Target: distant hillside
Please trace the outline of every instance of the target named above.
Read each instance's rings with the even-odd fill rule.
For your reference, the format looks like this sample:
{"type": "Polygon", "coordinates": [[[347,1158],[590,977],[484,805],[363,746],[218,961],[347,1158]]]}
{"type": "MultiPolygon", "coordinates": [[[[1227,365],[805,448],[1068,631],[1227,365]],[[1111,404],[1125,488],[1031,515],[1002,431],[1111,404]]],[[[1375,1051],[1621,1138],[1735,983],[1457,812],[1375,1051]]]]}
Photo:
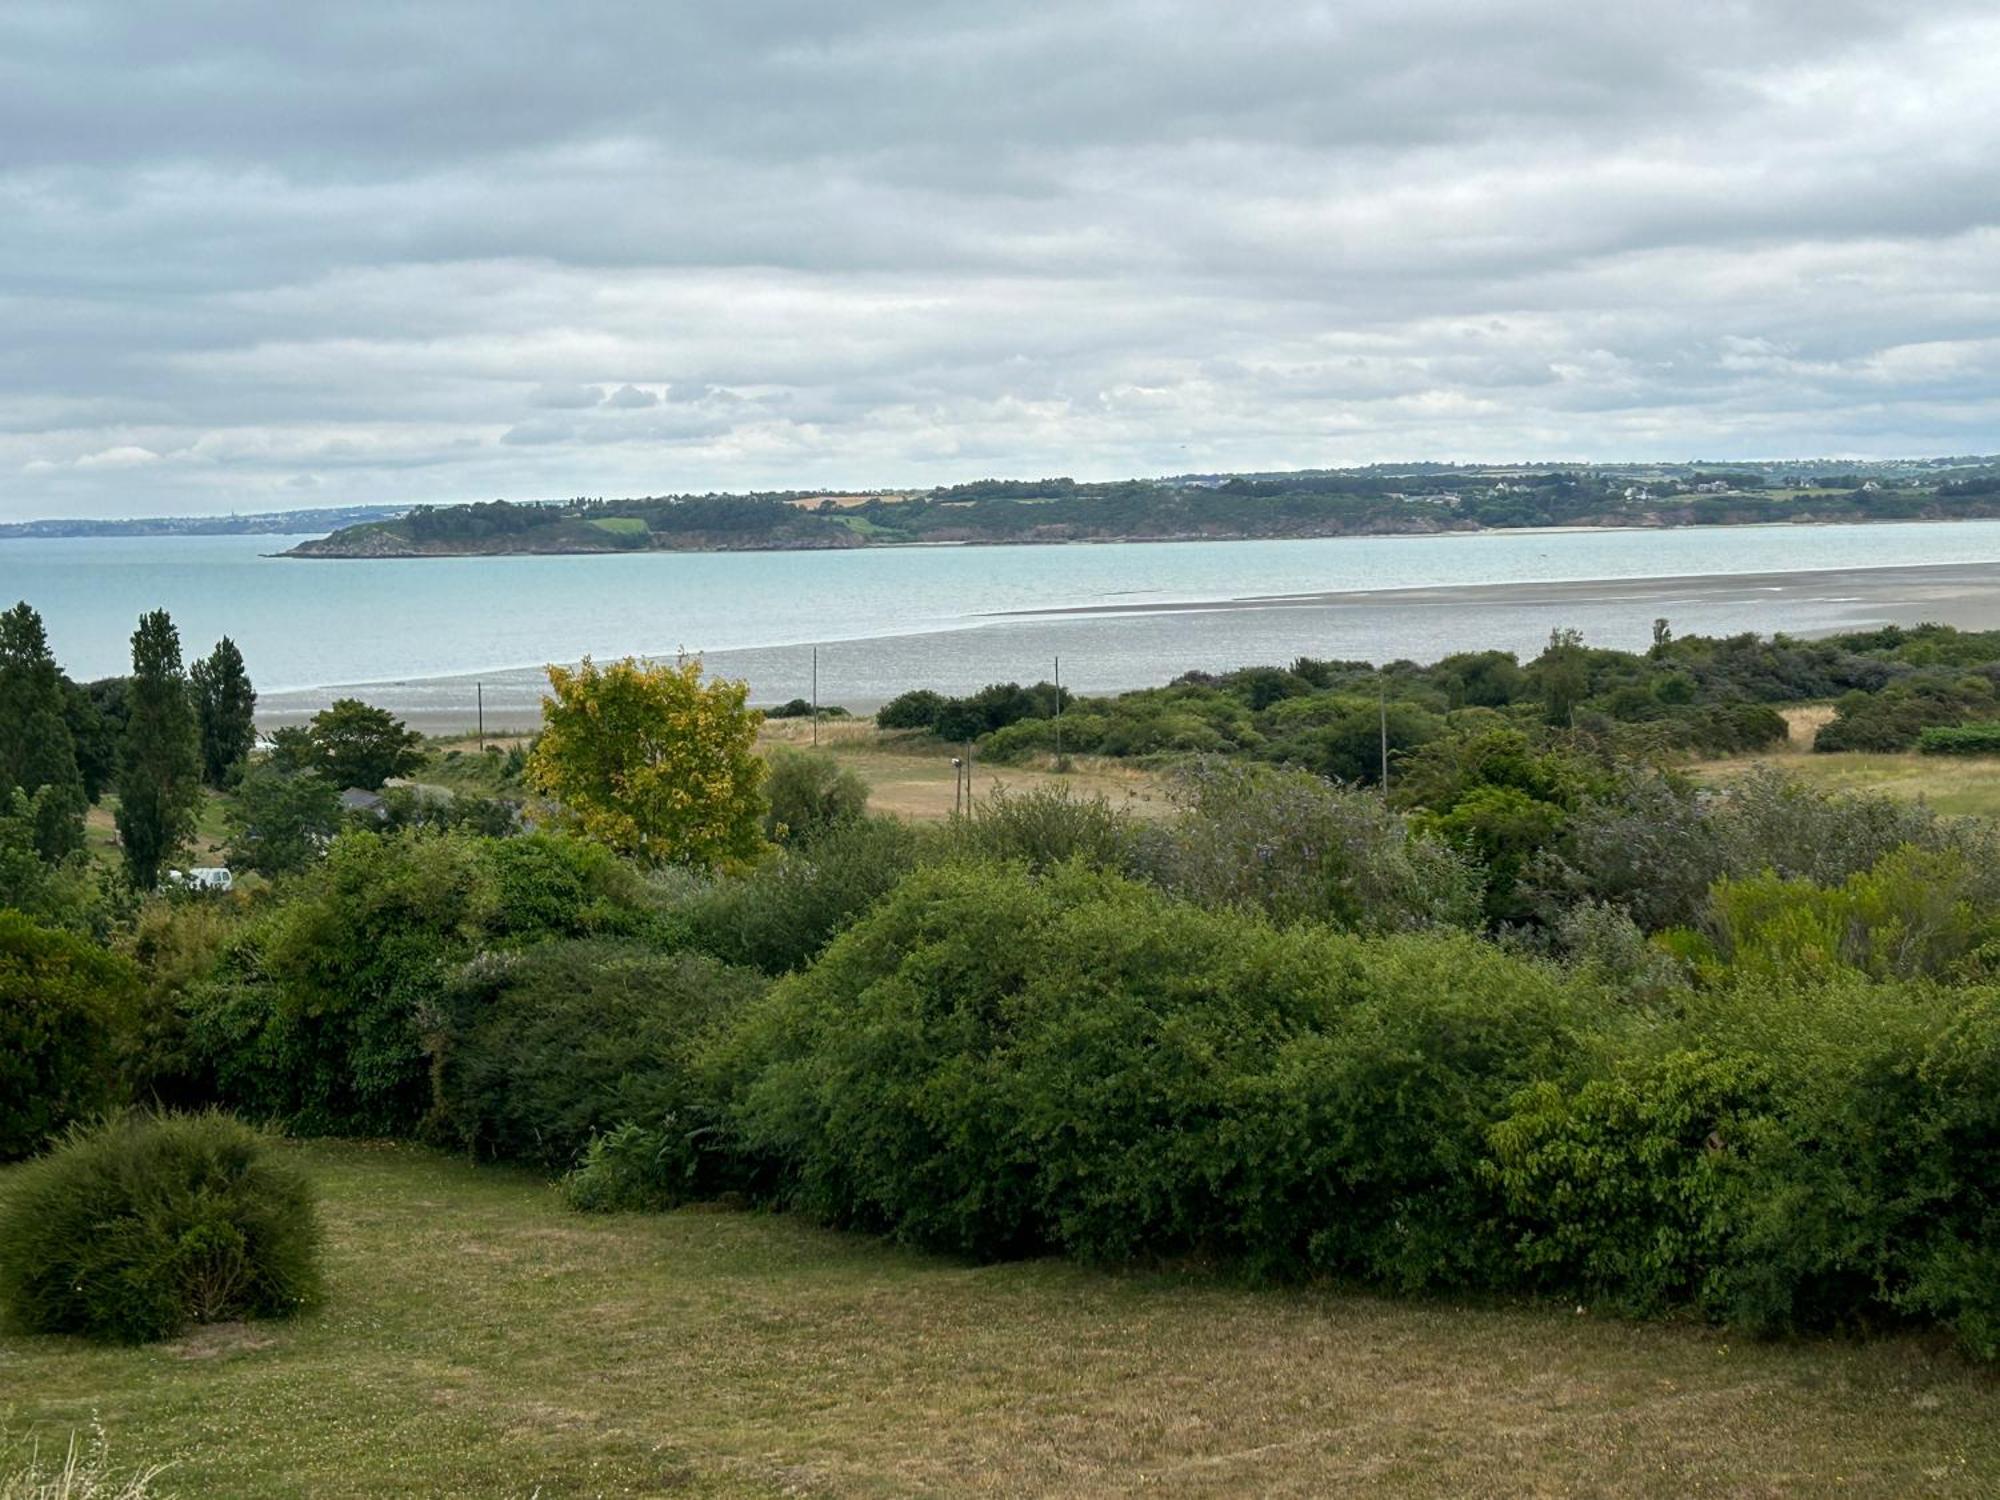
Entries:
{"type": "Polygon", "coordinates": [[[292,557],[361,558],[597,552],[832,549],[871,546],[1292,538],[1557,526],[1675,526],[2000,517],[2000,462],[1966,458],[1857,465],[1818,461],[1767,464],[1473,467],[1432,464],[1253,475],[1194,475],[1095,484],[1068,479],[990,480],[917,492],[700,495],[519,504],[501,501],[446,507],[418,506],[399,518],[357,524],[292,549],[292,557]]]}
{"type": "Polygon", "coordinates": [[[326,507],[246,515],[114,519],[52,519],[0,524],[0,538],[66,538],[179,535],[294,535],[392,520],[408,512],[407,505],[326,507]]]}

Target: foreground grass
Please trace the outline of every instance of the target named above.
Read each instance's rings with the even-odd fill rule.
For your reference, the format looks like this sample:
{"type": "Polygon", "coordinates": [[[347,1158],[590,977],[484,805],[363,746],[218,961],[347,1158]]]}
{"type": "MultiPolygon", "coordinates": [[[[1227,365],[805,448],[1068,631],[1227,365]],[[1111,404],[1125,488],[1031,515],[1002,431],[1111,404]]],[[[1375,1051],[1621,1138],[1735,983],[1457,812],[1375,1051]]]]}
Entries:
{"type": "Polygon", "coordinates": [[[332,1294],[325,1308],[295,1323],[210,1328],[173,1346],[109,1350],[59,1338],[0,1338],[0,1430],[56,1440],[100,1417],[122,1462],[173,1464],[158,1487],[180,1496],[809,1494],[1540,1495],[1991,1495],[2000,1485],[2000,1381],[1913,1342],[1749,1345],[1704,1329],[1622,1324],[1560,1310],[1407,1303],[1312,1291],[1252,1293],[1201,1280],[1101,1275],[1052,1261],[972,1268],[776,1217],[705,1212],[604,1218],[570,1216],[534,1178],[397,1147],[315,1143],[295,1148],[323,1190],[332,1294]]]}

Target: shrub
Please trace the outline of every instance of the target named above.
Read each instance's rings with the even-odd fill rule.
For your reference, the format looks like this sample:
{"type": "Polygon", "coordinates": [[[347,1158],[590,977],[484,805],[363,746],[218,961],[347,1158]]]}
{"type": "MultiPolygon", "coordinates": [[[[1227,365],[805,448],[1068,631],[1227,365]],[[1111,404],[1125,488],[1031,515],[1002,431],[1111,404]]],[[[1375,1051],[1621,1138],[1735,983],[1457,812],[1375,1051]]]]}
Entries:
{"type": "Polygon", "coordinates": [[[223,1114],[156,1117],[122,1116],[92,1130],[75,1130],[55,1152],[21,1170],[0,1213],[0,1300],[19,1327],[37,1333],[71,1332],[106,1340],[137,1342],[171,1337],[193,1323],[290,1315],[318,1295],[317,1230],[310,1191],[302,1175],[255,1132],[223,1114]]]}
{"type": "MultiPolygon", "coordinates": [[[[455,985],[447,1005],[449,1035],[438,1065],[436,1128],[475,1155],[528,1161],[561,1171],[575,1166],[590,1138],[631,1120],[691,1137],[713,1122],[714,1108],[689,1081],[689,1059],[695,1043],[716,1023],[742,1007],[766,986],[762,977],[695,954],[668,955],[626,944],[586,941],[546,943],[518,954],[490,955],[473,962],[455,985]]],[[[690,1188],[700,1175],[691,1167],[684,1175],[690,1188]]]]}
{"type": "Polygon", "coordinates": [[[1919,737],[1918,748],[1921,753],[1930,755],[1979,756],[2000,756],[2000,723],[1990,721],[1951,727],[1938,726],[1924,729],[1919,737]]]}
{"type": "Polygon", "coordinates": [[[116,1084],[120,1034],[133,986],[129,966],[75,935],[41,927],[16,912],[0,910],[0,1162],[30,1155],[71,1122],[100,1113],[112,1100],[116,1084]]]}
{"type": "Polygon", "coordinates": [[[930,729],[935,725],[939,712],[947,701],[943,695],[929,689],[918,689],[903,693],[883,704],[876,714],[877,726],[886,729],[930,729]]]}
{"type": "Polygon", "coordinates": [[[725,962],[780,974],[808,964],[844,925],[869,908],[916,865],[925,836],[896,819],[865,818],[829,829],[813,839],[784,846],[777,855],[741,877],[722,880],[690,900],[680,913],[690,944],[725,962]]]}
{"type": "Polygon", "coordinates": [[[1462,857],[1434,839],[1415,834],[1375,795],[1342,788],[1310,774],[1211,761],[1188,772],[1174,791],[1184,813],[1176,823],[1142,832],[1141,866],[1155,882],[1203,907],[1247,906],[1281,921],[1319,921],[1366,931],[1413,930],[1430,926],[1477,924],[1481,891],[1477,875],[1462,857]]]}
{"type": "Polygon", "coordinates": [[[1553,972],[1509,958],[1466,937],[1363,940],[1305,927],[1279,931],[1252,915],[1200,911],[1128,880],[1068,865],[1039,880],[1018,867],[943,866],[919,871],[808,971],[782,982],[724,1044],[725,1069],[742,1079],[735,1114],[744,1151],[779,1167],[782,1196],[821,1217],[971,1254],[1001,1255],[1057,1248],[1096,1259],[1202,1251],[1229,1254],[1259,1269],[1358,1271],[1414,1285],[1464,1278],[1491,1253],[1491,1191],[1480,1172],[1485,1132],[1520,1086],[1566,1067],[1590,1007],[1553,972]]]}
{"type": "Polygon", "coordinates": [[[1016,793],[996,786],[972,816],[953,824],[953,847],[972,857],[1003,861],[1020,861],[1039,871],[1074,859],[1113,871],[1126,868],[1132,863],[1136,837],[1132,822],[1100,796],[1083,797],[1061,784],[1016,793]]]}
{"type": "Polygon", "coordinates": [[[765,785],[767,804],[762,826],[766,838],[776,841],[808,839],[833,827],[859,819],[866,811],[869,787],[855,771],[829,757],[778,746],[769,753],[769,772],[765,785]]]}

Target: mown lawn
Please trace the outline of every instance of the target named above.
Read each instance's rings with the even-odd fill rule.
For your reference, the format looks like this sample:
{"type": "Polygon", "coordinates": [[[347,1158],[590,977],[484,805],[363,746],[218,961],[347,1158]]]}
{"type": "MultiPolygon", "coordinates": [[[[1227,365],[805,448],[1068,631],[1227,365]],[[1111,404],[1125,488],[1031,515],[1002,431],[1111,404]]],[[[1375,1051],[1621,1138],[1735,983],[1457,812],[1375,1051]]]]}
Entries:
{"type": "Polygon", "coordinates": [[[1752,1344],[1699,1328],[1631,1325],[1557,1309],[1413,1303],[1318,1291],[1250,1292],[1199,1279],[1102,1274],[1051,1262],[973,1268],[762,1215],[712,1212],[605,1218],[574,1217],[534,1178],[399,1147],[316,1143],[296,1149],[324,1192],[332,1292],[326,1307],[294,1324],[212,1328],[173,1346],[109,1350],[62,1339],[0,1338],[0,1427],[49,1440],[100,1418],[122,1465],[172,1461],[163,1489],[184,1496],[1125,1494],[1211,1495],[1980,1496],[2000,1491],[2000,1381],[1916,1342],[1752,1344]]]}

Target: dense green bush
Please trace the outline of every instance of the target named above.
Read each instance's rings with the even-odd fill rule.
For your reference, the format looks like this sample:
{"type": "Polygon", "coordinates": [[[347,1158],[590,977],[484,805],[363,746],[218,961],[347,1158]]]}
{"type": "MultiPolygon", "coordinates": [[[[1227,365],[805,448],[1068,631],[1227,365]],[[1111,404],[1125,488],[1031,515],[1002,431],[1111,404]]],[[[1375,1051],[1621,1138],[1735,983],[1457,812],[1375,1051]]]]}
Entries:
{"type": "Polygon", "coordinates": [[[1485,1131],[1519,1087],[1568,1067],[1595,1002],[1554,974],[1463,937],[1366,941],[1309,928],[1275,929],[1254,916],[1202,911],[1125,879],[1068,866],[1038,880],[1018,867],[953,866],[919,871],[810,970],[782,983],[724,1045],[742,1085],[736,1114],[743,1149],[780,1167],[785,1198],[827,1219],[984,1256],[1057,1248],[1098,1259],[1198,1251],[1230,1254],[1265,1270],[1354,1270],[1414,1286],[1462,1280],[1491,1254],[1492,1192],[1481,1172],[1485,1131]]]}
{"type": "Polygon", "coordinates": [[[70,1123],[103,1111],[117,1092],[120,1041],[128,1016],[134,980],[128,965],[73,934],[41,927],[15,911],[0,910],[0,1162],[30,1155],[70,1123]]]}
{"type": "Polygon", "coordinates": [[[1152,881],[1204,908],[1254,908],[1281,922],[1316,921],[1373,932],[1476,925],[1480,911],[1481,879],[1472,865],[1445,844],[1412,831],[1377,795],[1346,789],[1304,772],[1276,770],[1227,762],[1205,762],[1188,771],[1174,790],[1183,815],[1175,822],[1139,831],[1139,866],[1152,881]]]}
{"type": "Polygon", "coordinates": [[[1917,748],[1922,754],[1962,756],[2000,756],[2000,722],[1989,721],[1950,727],[1933,727],[1924,729],[1920,735],[1917,748]]]}
{"type": "Polygon", "coordinates": [[[1131,820],[1112,807],[1102,796],[1081,796],[1059,783],[1016,793],[999,786],[987,794],[971,816],[961,818],[952,826],[950,844],[954,851],[974,858],[1021,862],[1040,870],[1075,859],[1105,869],[1125,869],[1132,863],[1139,834],[1131,820]]]}
{"type": "Polygon", "coordinates": [[[310,1190],[302,1175],[257,1133],[223,1114],[158,1117],[123,1116],[90,1130],[76,1130],[53,1152],[18,1173],[0,1210],[0,1302],[18,1327],[37,1333],[67,1332],[133,1343],[173,1336],[192,1323],[290,1315],[318,1295],[317,1230],[310,1190]]]}
{"type": "MultiPolygon", "coordinates": [[[[526,1161],[563,1171],[575,1165],[592,1137],[630,1120],[678,1133],[683,1142],[713,1123],[714,1109],[689,1079],[689,1057],[700,1038],[762,991],[767,981],[753,972],[730,969],[702,955],[661,953],[647,947],[601,941],[549,942],[518,953],[491,954],[475,961],[459,977],[446,1004],[447,1033],[435,1073],[438,1095],[432,1129],[476,1155],[526,1161]]],[[[685,1183],[691,1192],[698,1179],[691,1145],[685,1183]]]]}
{"type": "Polygon", "coordinates": [[[777,842],[809,839],[833,827],[860,819],[867,809],[868,786],[856,772],[831,757],[780,747],[774,747],[767,757],[769,772],[764,785],[767,807],[762,826],[766,837],[777,842]]]}
{"type": "Polygon", "coordinates": [[[186,1006],[188,1051],[212,1096],[263,1118],[281,1118],[302,1130],[402,1135],[414,1130],[431,1105],[430,1065],[446,987],[459,967],[483,947],[518,947],[549,939],[628,935],[651,929],[660,917],[653,894],[626,863],[589,842],[539,834],[500,841],[416,831],[397,835],[346,833],[284,903],[266,913],[231,944],[212,981],[191,995],[186,1006]]]}
{"type": "Polygon", "coordinates": [[[729,964],[752,967],[777,975],[809,963],[842,926],[866,910],[915,866],[927,838],[906,824],[890,818],[865,818],[836,826],[807,841],[786,846],[744,876],[718,882],[688,901],[680,913],[690,944],[729,964]]]}
{"type": "Polygon", "coordinates": [[[926,689],[916,689],[902,694],[885,702],[875,716],[878,727],[888,729],[931,729],[936,721],[938,713],[946,701],[942,694],[926,689]]]}

